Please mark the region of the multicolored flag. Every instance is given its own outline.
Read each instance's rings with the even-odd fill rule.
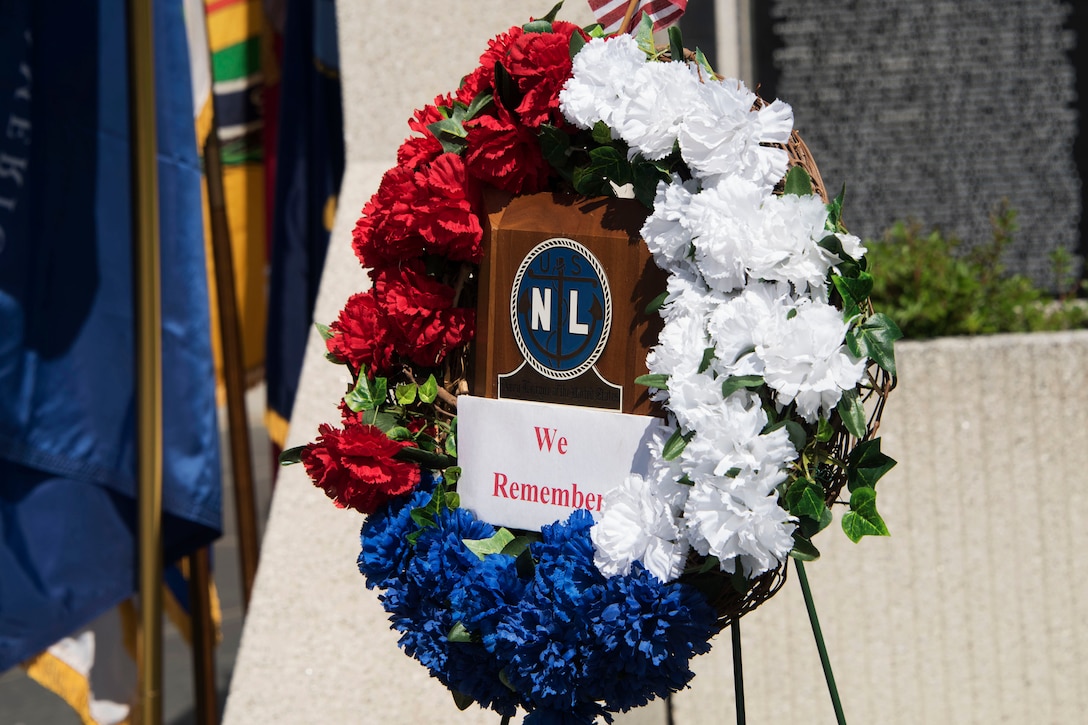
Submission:
[[[677,23],[686,9],[688,0],[638,0],[638,5],[630,16],[630,22],[637,23],[643,13],[648,14],[653,22],[653,30],[657,31]],[[605,33],[618,32],[632,0],[587,0],[596,19],[602,26]]]

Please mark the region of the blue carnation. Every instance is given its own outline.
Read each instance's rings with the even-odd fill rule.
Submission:
[[[361,535],[362,548],[357,561],[360,572],[364,574],[367,587],[371,589],[395,587],[399,581],[411,549],[407,536],[420,528],[411,518],[412,509],[426,506],[432,497],[433,483],[406,496],[398,497],[384,504],[368,517],[362,526]]]

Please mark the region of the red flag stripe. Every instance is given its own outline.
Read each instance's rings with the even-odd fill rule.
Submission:
[[[643,13],[647,13],[654,22],[654,30],[656,31],[675,23],[686,10],[687,0],[642,0],[633,17],[637,18]],[[618,31],[629,4],[629,0],[588,0],[591,9],[606,33],[612,33]]]

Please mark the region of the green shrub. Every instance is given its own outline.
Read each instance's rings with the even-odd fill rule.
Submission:
[[[920,339],[940,336],[1059,330],[1088,327],[1088,310],[1082,300],[1075,299],[1077,288],[1088,289],[1072,277],[1073,258],[1064,248],[1051,255],[1059,297],[1044,292],[1025,276],[1009,274],[1001,260],[1016,228],[1016,212],[1003,204],[992,216],[992,239],[965,251],[959,239],[942,235],[939,231],[923,232],[919,224],[898,223],[888,230],[881,241],[868,241],[868,264],[875,280],[871,296],[874,308],[894,318],[907,338]]]

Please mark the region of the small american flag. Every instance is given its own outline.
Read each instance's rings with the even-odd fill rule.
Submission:
[[[686,10],[687,0],[635,0],[639,3],[630,17],[629,25],[636,24],[643,13],[648,14],[653,21],[653,30],[657,31],[676,23]],[[587,0],[596,19],[603,27],[605,33],[609,34],[619,30],[632,0]]]

